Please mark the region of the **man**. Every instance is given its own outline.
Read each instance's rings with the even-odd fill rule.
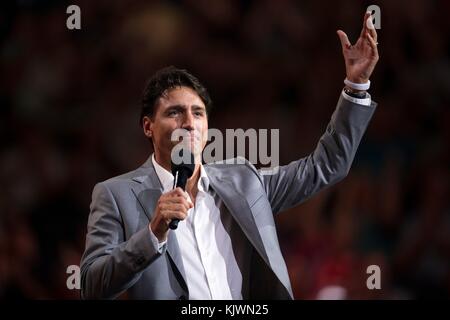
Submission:
[[[346,84],[327,129],[313,153],[304,158],[281,167],[273,175],[262,175],[247,161],[245,165],[229,162],[201,165],[201,152],[207,141],[208,120],[207,116],[211,101],[206,90],[195,77],[184,70],[169,68],[157,72],[149,82],[144,93],[141,121],[144,133],[153,143],[154,153],[139,169],[97,184],[93,192],[86,242],[86,249],[81,262],[81,292],[83,298],[115,298],[126,291],[132,299],[292,299],[293,295],[285,263],[279,247],[273,215],[300,203],[320,190],[341,180],[348,173],[359,143],[376,107],[367,92],[370,76],[378,60],[377,36],[374,28],[370,28],[370,14],[366,13],[361,34],[356,44],[352,46],[343,30],[337,32],[340,38],[346,67]],[[188,144],[192,147],[196,161],[194,173],[187,182],[185,191],[179,188],[172,190],[174,178],[171,173],[171,152],[178,141],[171,141],[172,132],[180,128],[188,131]],[[169,225],[173,219],[180,219],[178,229],[170,230]]]

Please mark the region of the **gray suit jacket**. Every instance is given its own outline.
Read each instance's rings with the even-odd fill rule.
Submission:
[[[322,189],[339,181],[347,175],[361,139],[375,110],[376,103],[366,106],[351,103],[341,96],[331,119],[314,152],[306,157],[279,168],[276,175],[262,175],[251,163],[239,164],[216,163],[204,166],[210,180],[210,186],[222,201],[222,210],[228,213],[242,236],[243,247],[251,261],[246,265],[243,295],[244,299],[292,299],[293,295],[287,269],[279,246],[274,219],[275,214],[299,204]],[[86,247],[81,263],[81,294],[83,299],[115,298],[126,291],[131,299],[190,299],[185,279],[185,274],[175,231],[169,232],[166,251],[159,253],[151,240],[148,226],[158,199],[163,191],[150,158],[136,170],[97,184],[93,191],[87,230]]]

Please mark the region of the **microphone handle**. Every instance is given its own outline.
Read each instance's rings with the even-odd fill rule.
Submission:
[[[169,224],[169,228],[172,230],[176,230],[178,226],[178,224],[180,220],[178,219],[172,219],[170,223]],[[179,175],[179,171],[176,171],[175,177],[174,178],[174,182],[173,189],[175,189],[177,187]],[[183,189],[184,191],[184,186]]]

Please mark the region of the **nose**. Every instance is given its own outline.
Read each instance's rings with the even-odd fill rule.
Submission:
[[[182,128],[187,130],[190,131],[194,130],[194,117],[192,113],[190,112],[186,112],[184,117],[183,122]]]

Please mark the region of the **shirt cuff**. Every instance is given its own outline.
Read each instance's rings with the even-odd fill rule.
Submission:
[[[362,105],[366,106],[370,106],[371,104],[371,98],[370,94],[366,93],[367,94],[367,98],[361,99],[352,97],[347,94],[343,91],[342,90],[342,94],[345,99],[351,102]]]
[[[155,248],[157,248],[158,253],[162,254],[164,251],[166,247],[167,240],[160,242],[159,242],[158,238],[154,235],[151,229],[149,227],[150,235],[152,242],[153,243]]]

